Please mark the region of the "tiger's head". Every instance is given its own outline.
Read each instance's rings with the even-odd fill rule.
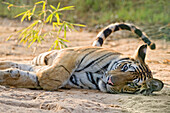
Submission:
[[[145,62],[146,51],[147,49],[147,45],[141,45],[137,50],[134,56],[132,57],[122,58],[114,62],[110,67],[113,67],[110,69],[111,71],[106,72],[105,76],[99,81],[99,89],[104,92],[115,93],[141,93],[145,95],[148,95],[155,91],[160,91],[163,87],[164,86],[163,82],[157,79],[153,78],[152,73],[148,66]]]

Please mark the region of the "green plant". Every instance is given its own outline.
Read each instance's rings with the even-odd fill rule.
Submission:
[[[19,34],[18,41],[19,39],[19,43],[27,43],[29,48],[33,43],[37,42],[36,43],[40,44],[42,40],[44,40],[46,36],[57,37],[56,38],[55,42],[51,45],[50,50],[53,48],[54,49],[59,49],[65,47],[67,47],[65,43],[69,41],[66,39],[66,35],[67,29],[70,30],[75,30],[74,27],[75,26],[79,26],[84,27],[84,25],[80,24],[76,24],[65,21],[62,21],[60,18],[61,13],[62,15],[62,11],[69,10],[73,10],[74,8],[74,6],[69,6],[60,8],[60,4],[59,2],[57,7],[55,7],[52,5],[47,5],[47,0],[41,0],[43,1],[36,2],[33,7],[29,8],[31,9],[25,9],[27,10],[15,16],[15,18],[22,16],[21,20],[21,24],[24,20],[26,20],[30,21],[33,17],[34,18],[34,22],[32,24],[25,28],[18,31],[17,30],[17,34]],[[47,32],[42,32],[46,24],[52,24],[53,28],[53,30],[45,31]],[[4,3],[8,5],[8,9],[10,9],[10,7],[20,7],[22,6],[18,6],[6,2]],[[60,38],[59,35],[63,29],[64,33],[64,38]],[[10,35],[7,40],[8,40],[14,35]],[[56,35],[54,36],[54,33],[58,35]],[[28,7],[29,6],[25,7],[28,8]]]

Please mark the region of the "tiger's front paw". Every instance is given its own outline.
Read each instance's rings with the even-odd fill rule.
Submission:
[[[2,85],[6,85],[14,83],[12,82],[20,78],[20,75],[18,71],[16,70],[17,71],[10,69],[6,70],[1,70],[0,73],[0,84]]]

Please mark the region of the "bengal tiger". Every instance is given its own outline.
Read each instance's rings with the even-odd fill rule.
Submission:
[[[20,64],[12,62],[8,62],[0,61],[0,85],[9,86],[28,88],[32,88],[48,90],[57,90],[64,87],[71,87],[91,89],[97,89],[103,92],[112,93],[133,93],[139,94],[149,95],[156,91],[160,91],[164,86],[163,82],[157,79],[153,78],[152,73],[145,61],[147,46],[148,45],[151,49],[155,49],[155,44],[151,42],[148,38],[148,36],[137,27],[131,24],[125,23],[117,23],[109,25],[105,28],[98,34],[96,39],[93,43],[93,46],[79,47],[75,47],[58,50],[55,50],[43,53],[33,59],[32,64]],[[146,44],[140,46],[132,57],[126,57],[122,54],[113,50],[114,49],[98,47],[96,46],[102,46],[104,41],[110,34],[120,30],[128,30],[133,32],[139,36]]]

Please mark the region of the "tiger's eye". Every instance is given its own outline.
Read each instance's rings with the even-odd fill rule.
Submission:
[[[133,62],[138,64],[139,62],[140,61],[135,61]]]
[[[122,67],[124,68],[122,70],[124,73],[127,69],[128,71],[128,66],[126,65]]]

